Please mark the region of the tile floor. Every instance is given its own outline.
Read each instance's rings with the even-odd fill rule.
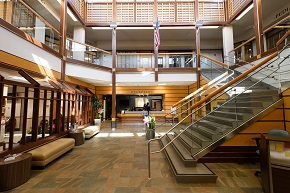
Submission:
[[[198,183],[186,184],[181,184],[176,182],[172,175],[167,162],[163,153],[155,154],[151,156],[152,179],[148,181],[147,152],[147,142],[144,136],[144,128],[143,124],[125,124],[117,123],[117,129],[112,131],[110,121],[102,122],[101,132],[80,146],[76,146],[74,149],[50,164],[43,170],[32,170],[30,181],[14,189],[6,192],[37,193],[232,193],[262,193],[260,177],[255,177],[254,172],[259,169],[259,166],[254,164],[213,163],[207,164],[209,168],[219,176],[216,183],[210,183],[202,184]],[[156,131],[161,133],[167,131],[170,127],[164,127]],[[152,150],[160,148],[158,142],[152,145]]]

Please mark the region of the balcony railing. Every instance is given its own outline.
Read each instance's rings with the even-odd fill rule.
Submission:
[[[81,43],[69,38],[67,38],[66,45],[67,53],[67,57],[73,59],[75,59],[81,61],[91,63],[108,67],[112,67],[112,58],[111,53],[96,47],[83,43]]]
[[[59,52],[60,33],[42,17],[21,0],[17,1],[5,1],[0,2],[0,18],[1,18],[34,38],[45,44],[54,50]]]
[[[158,58],[158,68],[191,68],[196,66],[196,62],[195,53],[191,52],[187,52],[189,53],[159,53]],[[155,68],[154,63],[154,54],[152,53],[118,53],[117,56],[117,67],[120,68]]]

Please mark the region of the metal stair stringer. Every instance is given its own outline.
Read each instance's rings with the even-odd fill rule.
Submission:
[[[239,133],[243,130],[262,118],[274,110],[278,107],[284,104],[284,102],[283,98],[281,98],[257,114],[247,121],[243,123],[234,129],[230,130],[229,132],[225,134],[219,139],[209,144],[208,146],[204,147],[197,151],[196,149],[194,150],[193,150],[192,154],[193,158],[197,160],[213,150],[217,147],[230,139]]]

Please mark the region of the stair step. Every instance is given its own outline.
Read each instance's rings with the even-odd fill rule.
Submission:
[[[191,156],[191,152],[186,149],[180,142],[179,140],[175,140],[172,142],[173,146],[173,147],[177,153],[180,159],[186,167],[192,166],[196,166],[196,160]],[[170,134],[169,134],[165,136],[168,138],[168,142],[173,140],[174,138],[174,136]]]
[[[234,128],[242,122],[242,120],[231,119],[229,118],[226,119],[222,117],[212,116],[213,115],[208,115],[204,117],[203,120],[211,121],[217,123],[228,126],[232,128]]]
[[[192,126],[194,126],[199,125],[218,133],[222,133],[223,134],[232,129],[232,127],[231,127],[217,123],[211,122],[206,120],[202,120],[197,123]]]
[[[219,106],[219,111],[228,112],[246,113],[249,114],[256,114],[262,110],[262,108],[257,108],[241,107],[237,107],[225,106],[221,106],[220,108]]]
[[[216,183],[217,178],[218,176],[211,171],[206,165],[201,163],[197,163],[195,167],[185,167],[182,163],[175,151],[172,145],[169,145],[165,150],[165,154],[169,162],[173,175],[178,183]],[[161,145],[163,146],[167,144],[167,142],[166,138],[163,138],[159,141],[161,141]]]
[[[177,138],[184,147],[190,152],[191,152],[191,149],[200,149],[202,146],[202,144],[200,140],[196,139],[194,141],[186,135],[184,133],[182,134]],[[174,136],[178,135],[175,131]]]
[[[247,96],[247,95],[238,96],[236,97],[238,101],[239,100],[250,101],[250,100],[261,101],[275,101],[279,99],[279,96],[278,95],[274,95],[265,94],[261,95],[257,95],[251,96],[252,95]]]
[[[222,133],[223,132],[217,132],[202,126],[191,126],[191,128],[189,128],[200,134],[208,138],[209,139],[214,140],[212,141],[219,139],[221,137]]]
[[[202,147],[204,147],[210,144],[211,142],[212,141],[208,138],[194,131],[190,130],[190,131],[188,130],[186,131],[185,131],[180,135],[183,139],[183,135],[184,135],[190,139],[190,140],[195,142],[197,144]]]
[[[229,102],[222,106],[240,107],[258,107],[263,108],[268,106],[273,102],[253,101],[245,101],[241,100],[237,101],[233,100]]]
[[[243,121],[247,120],[254,115],[246,113],[235,113],[237,112],[232,113],[220,111],[219,110],[218,108],[217,110],[209,114],[211,115],[224,118],[228,118],[232,119],[243,120]]]

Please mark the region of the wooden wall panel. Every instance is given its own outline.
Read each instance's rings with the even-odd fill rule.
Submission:
[[[274,128],[281,129],[285,128],[284,127],[284,123],[283,121],[275,122],[262,122],[258,121],[242,131],[241,133],[268,133],[268,131]]]

